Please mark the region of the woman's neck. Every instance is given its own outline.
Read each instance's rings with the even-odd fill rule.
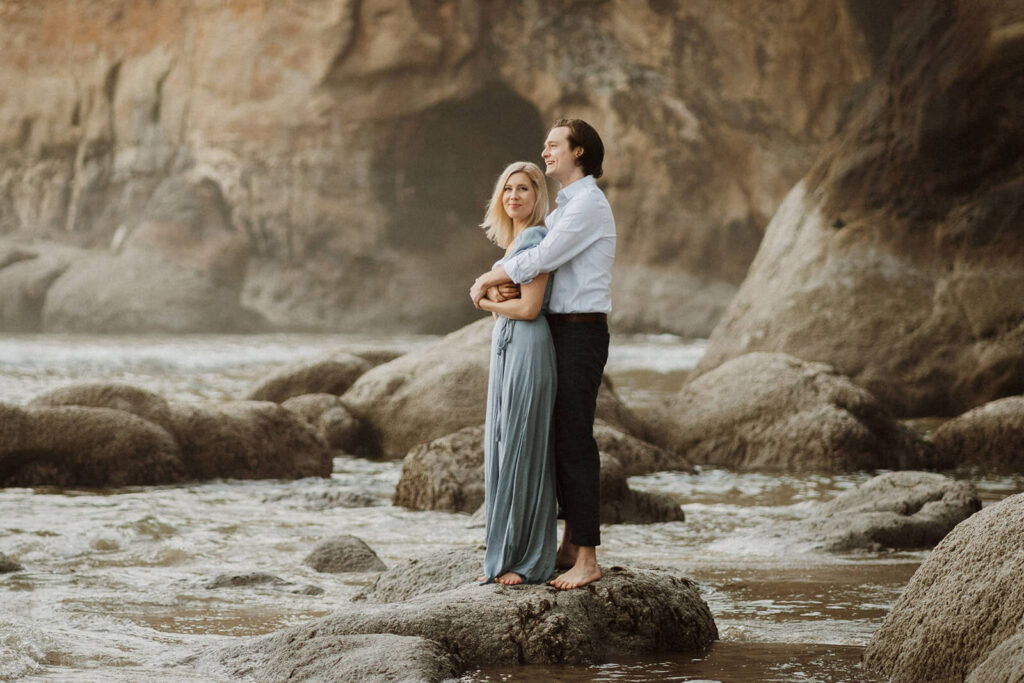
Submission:
[[[518,220],[513,222],[513,236],[516,237],[526,228],[529,227],[527,220],[518,221]]]

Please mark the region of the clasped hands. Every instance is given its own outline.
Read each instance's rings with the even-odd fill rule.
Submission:
[[[521,297],[521,291],[520,286],[511,282],[508,282],[494,286],[484,287],[479,278],[470,289],[470,297],[475,307],[480,310],[480,300],[485,298],[493,302],[498,303],[508,300]]]

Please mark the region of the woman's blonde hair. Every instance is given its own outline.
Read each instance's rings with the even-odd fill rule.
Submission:
[[[546,181],[543,173],[537,165],[531,162],[513,162],[499,176],[492,195],[487,205],[484,220],[480,225],[485,231],[488,238],[499,246],[505,248],[512,242],[515,236],[513,220],[506,214],[502,201],[504,188],[510,177],[519,171],[527,174],[536,193],[536,203],[529,220],[529,226],[544,225],[544,220],[549,208],[549,201]]]

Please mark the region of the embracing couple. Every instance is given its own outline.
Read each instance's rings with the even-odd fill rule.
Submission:
[[[614,219],[606,198],[595,182],[602,174],[604,146],[595,129],[580,119],[558,120],[547,135],[542,154],[546,174],[560,185],[556,209],[546,216],[549,203],[545,180],[539,168],[531,162],[514,162],[499,176],[483,225],[490,239],[507,250],[504,257],[476,280],[469,293],[475,306],[496,315],[492,339],[485,433],[485,475],[486,549],[482,583],[539,583],[549,579],[556,567],[567,570],[548,583],[562,589],[578,588],[602,578],[595,551],[600,542],[600,460],[593,432],[597,397],[608,353],[607,313],[611,311],[611,274],[616,242]],[[557,519],[566,519],[562,543],[557,545]]]

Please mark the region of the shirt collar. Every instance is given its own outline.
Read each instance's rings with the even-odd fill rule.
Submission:
[[[581,179],[572,183],[558,192],[556,196],[556,205],[561,206],[568,201],[581,192],[591,187],[596,187],[596,182],[593,176],[588,174]]]

